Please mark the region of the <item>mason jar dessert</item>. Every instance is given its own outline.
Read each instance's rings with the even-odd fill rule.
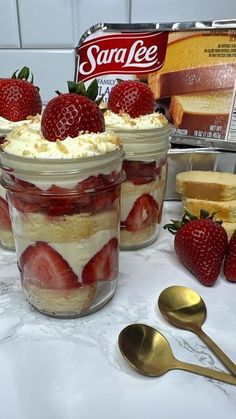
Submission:
[[[166,183],[167,163],[167,154],[169,147],[169,129],[168,122],[163,114],[154,112],[154,99],[149,87],[140,82],[134,81],[124,81],[112,88],[108,104],[108,109],[104,115],[107,129],[112,129],[122,141],[125,152],[125,159],[123,163],[123,168],[126,174],[126,179],[121,186],[121,214],[120,237],[120,249],[125,250],[135,250],[149,245],[157,239],[161,221]],[[120,90],[117,94],[116,89]]]
[[[43,114],[41,129],[30,131],[30,127],[22,126],[12,131],[7,137],[1,157],[1,162],[3,173],[1,184],[6,188],[11,215],[18,263],[22,284],[27,300],[39,311],[48,315],[65,318],[85,316],[103,306],[113,295],[117,285],[119,251],[120,185],[124,178],[122,163],[124,152],[116,135],[104,132],[104,118],[99,113],[97,122],[92,110],[99,111],[89,103],[79,98],[78,102],[83,102],[83,111],[79,113],[86,111],[83,122],[87,118],[89,123],[97,125],[97,133],[84,132],[74,137],[67,135],[68,126],[59,123],[62,119],[55,121],[56,115],[48,104]],[[63,134],[54,132],[57,128],[61,131],[62,125],[66,128]],[[77,97],[65,97],[71,104]],[[65,108],[63,93],[59,98]],[[54,139],[61,134],[64,139]],[[76,106],[72,107],[74,113]],[[89,120],[91,114],[93,119]],[[87,112],[91,108],[91,112]]]

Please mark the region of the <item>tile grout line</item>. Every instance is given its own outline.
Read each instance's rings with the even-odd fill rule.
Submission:
[[[22,49],[22,41],[21,30],[20,15],[19,6],[19,2],[18,0],[14,0],[16,1],[16,7],[17,17],[18,29],[19,41],[20,45],[20,49]]]
[[[129,16],[128,15],[129,23],[133,23],[131,22],[132,18],[132,0],[129,0],[129,8],[128,12]]]

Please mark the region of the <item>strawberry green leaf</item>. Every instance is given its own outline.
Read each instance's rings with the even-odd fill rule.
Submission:
[[[19,79],[23,79],[27,80],[30,74],[30,71],[28,67],[24,66],[20,71],[17,77]]]
[[[11,79],[16,79],[17,77],[17,72],[20,70],[18,69],[12,74]]]
[[[76,93],[77,89],[77,83],[76,83],[72,81],[69,81],[67,82],[69,93]]]
[[[87,96],[86,90],[85,86],[83,82],[81,82],[77,84],[76,93],[82,96]]]
[[[98,95],[98,83],[96,79],[94,79],[88,87],[87,89],[86,96],[94,102]]]

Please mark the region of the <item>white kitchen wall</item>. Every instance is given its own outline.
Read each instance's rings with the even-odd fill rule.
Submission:
[[[17,69],[25,65],[29,66],[35,77],[35,82],[39,86],[44,104],[55,95],[54,90],[66,91],[66,81],[74,78],[75,60],[74,49],[79,39],[86,29],[99,22],[152,22],[198,20],[206,20],[236,18],[236,0],[117,0],[0,0],[0,77],[8,77]]]

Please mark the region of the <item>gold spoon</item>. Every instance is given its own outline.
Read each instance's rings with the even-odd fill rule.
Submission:
[[[204,322],[206,318],[206,306],[200,295],[191,289],[183,286],[171,286],[162,291],[158,300],[158,305],[161,312],[168,321],[175,326],[183,329],[191,331],[198,335],[204,342],[215,354],[227,368],[233,374],[236,376],[236,366],[220,348],[216,344],[202,329],[201,326]]]
[[[208,377],[217,380],[225,382],[229,384],[236,385],[236,377],[226,373],[195,365],[179,361],[174,356],[168,342],[164,336],[155,329],[147,325],[141,324],[131,324],[123,329],[119,334],[118,343],[120,351],[129,364],[139,372],[144,375],[156,377],[160,376],[169,371],[175,369],[183,370]]]

